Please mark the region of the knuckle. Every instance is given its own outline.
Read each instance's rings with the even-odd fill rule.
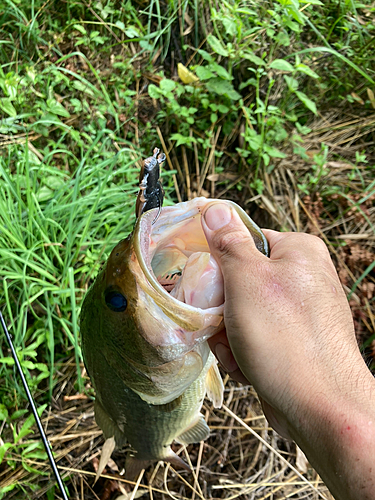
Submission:
[[[329,252],[327,247],[323,240],[317,236],[309,234],[301,233],[296,234],[294,247],[289,253],[289,257],[294,263],[303,267],[307,267],[311,264],[313,260],[316,264],[316,259],[321,259],[329,257]]]
[[[243,231],[235,230],[230,231],[222,233],[216,236],[215,241],[217,250],[218,250],[223,258],[230,258],[243,259],[247,254],[247,250],[250,249],[253,244],[249,236],[247,236]]]

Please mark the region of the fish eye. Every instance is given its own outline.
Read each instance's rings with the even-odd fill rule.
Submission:
[[[120,292],[115,290],[107,290],[104,295],[105,301],[108,308],[115,312],[124,312],[127,307],[127,300],[125,296]]]

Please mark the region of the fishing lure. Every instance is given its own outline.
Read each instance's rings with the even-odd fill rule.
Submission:
[[[155,223],[160,214],[163,202],[164,192],[160,182],[160,165],[164,162],[166,157],[164,153],[160,153],[159,149],[155,148],[151,157],[145,159],[142,166],[139,179],[140,184],[139,187],[140,188],[136,202],[136,216],[138,218],[145,212],[158,207],[158,212],[153,222],[153,225]]]

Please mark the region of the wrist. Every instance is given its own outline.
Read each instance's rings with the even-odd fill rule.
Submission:
[[[291,436],[305,453],[312,465],[320,475],[337,500],[359,500],[373,498],[373,477],[375,469],[374,451],[375,447],[375,380],[361,359],[362,363],[355,373],[351,372],[347,379],[346,390],[339,385],[316,394],[305,409],[299,408],[295,414],[299,417],[290,422],[289,432]]]

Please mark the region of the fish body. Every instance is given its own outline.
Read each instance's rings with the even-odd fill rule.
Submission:
[[[147,211],[138,219],[132,234],[116,246],[85,297],[81,313],[82,349],[86,367],[96,391],[95,414],[97,422],[107,439],[112,438],[119,447],[128,441],[136,454],[136,459],[141,463],[162,459],[182,466],[181,461],[171,450],[173,439],[185,444],[201,441],[209,436],[209,429],[200,412],[205,394],[211,399],[216,407],[222,406],[223,385],[215,360],[208,347],[207,339],[222,330],[224,305],[223,282],[219,267],[212,257],[201,226],[201,213],[207,205],[219,201],[197,198],[193,200],[163,209],[156,221],[157,209]],[[240,216],[250,231],[259,250],[267,255],[267,242],[260,230],[240,207],[228,201]]]

